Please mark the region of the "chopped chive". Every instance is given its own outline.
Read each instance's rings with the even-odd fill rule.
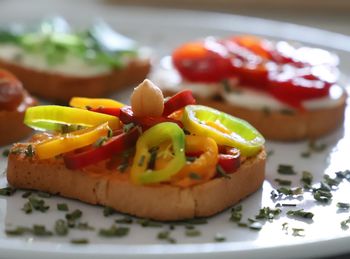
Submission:
[[[67,220],[75,220],[81,218],[82,214],[82,211],[78,209],[74,210],[73,212],[69,213],[68,212],[65,216]]]
[[[135,125],[132,121],[131,123],[125,124],[123,126],[123,132],[126,133],[130,131]]]
[[[332,198],[332,194],[329,192],[321,190],[316,190],[316,191],[313,196],[316,201],[317,199],[317,201],[325,203],[330,201]]]
[[[99,231],[99,235],[105,237],[121,237],[126,236],[129,232],[129,228],[125,227],[118,227],[114,225],[113,224],[110,228],[106,229],[100,229]]]
[[[112,208],[107,206],[106,207],[105,206],[103,210],[103,214],[106,218],[107,217],[114,214],[115,212],[116,211]]]
[[[143,155],[142,155],[139,160],[138,162],[138,166],[141,167],[143,166],[145,158],[147,158]]]
[[[201,232],[199,230],[195,229],[188,229],[185,231],[185,235],[188,237],[196,237],[201,235]]]
[[[190,219],[185,221],[187,225],[188,224],[199,225],[206,224],[208,223],[207,219],[203,218],[192,218],[194,219]]]
[[[327,174],[323,176],[324,181],[327,185],[331,187],[336,186],[338,186],[339,185],[341,181],[339,180],[337,179],[339,178],[332,178],[328,175]]]
[[[312,140],[310,141],[309,142],[309,146],[310,150],[314,151],[315,152],[320,152],[324,151],[327,147],[327,144],[323,143],[318,143]]]
[[[304,187],[310,188],[313,180],[313,175],[308,171],[303,171],[302,174],[301,182],[304,183]]]
[[[55,233],[59,236],[65,236],[67,235],[69,231],[68,226],[65,220],[60,219],[55,222]]]
[[[230,221],[235,222],[239,222],[241,220],[242,216],[242,206],[240,205],[237,206],[231,209],[231,212]]]
[[[24,154],[28,157],[33,157],[35,153],[33,149],[33,147],[30,143],[30,146],[29,144],[24,152]]]
[[[174,238],[170,237],[170,232],[168,231],[162,231],[157,234],[157,238],[161,240],[166,240],[168,242],[173,244],[177,242],[176,241]]]
[[[299,155],[303,158],[309,158],[311,156],[311,152],[309,151],[305,151],[303,152]]]
[[[23,206],[22,211],[23,211],[27,214],[33,213],[32,212],[32,206],[30,202],[26,202]]]
[[[186,161],[190,162],[194,162],[197,158],[198,157],[186,156]]]
[[[82,230],[95,230],[95,228],[91,226],[86,222],[79,222],[77,226],[76,227],[77,229]]]
[[[341,209],[346,210],[350,209],[350,203],[338,202],[337,205],[338,208]]]
[[[350,217],[349,217],[345,220],[341,221],[341,228],[345,230],[349,228],[350,221]]]
[[[217,242],[222,242],[226,241],[226,236],[225,238],[222,234],[218,233],[217,233],[214,238],[214,241]]]
[[[18,226],[18,227],[11,229],[6,229],[5,232],[7,235],[15,236],[19,236],[32,231],[31,230],[30,228]]]
[[[283,230],[287,231],[288,229],[288,223],[286,222],[285,221],[282,225],[282,230]]]
[[[33,235],[38,236],[51,236],[53,234],[50,230],[49,232],[44,225],[33,225],[32,231]]]
[[[5,149],[4,151],[3,149],[2,156],[4,157],[8,157],[10,153],[10,150],[9,149]]]
[[[248,224],[243,222],[237,222],[237,226],[242,227],[248,227]]]
[[[287,215],[292,216],[299,217],[307,219],[312,219],[314,215],[312,212],[308,212],[303,210],[305,209],[301,209],[299,210],[291,210],[287,211]]]
[[[290,165],[280,164],[279,166],[278,164],[278,168],[277,172],[280,174],[285,175],[294,175],[297,173],[294,170],[292,165]]]
[[[346,171],[342,171],[336,172],[337,179],[338,178],[342,180],[345,179],[349,181],[350,181],[350,170],[344,170]]]
[[[37,195],[42,198],[50,198],[52,195],[50,193],[42,192],[37,192]]]
[[[0,189],[0,195],[5,196],[12,196],[16,191],[16,189],[12,187],[8,186],[10,187],[7,187]]]
[[[133,219],[130,217],[122,217],[124,218],[116,219],[115,221],[116,223],[125,224],[131,224],[133,223]]]
[[[14,148],[10,150],[10,153],[13,154],[18,155],[16,154],[21,154],[22,153],[22,149],[18,148]]]
[[[143,227],[162,227],[163,225],[162,223],[154,221],[147,219],[140,219],[136,222],[139,224]]]
[[[22,194],[22,198],[27,198],[32,195],[32,192],[31,191],[27,191]]]
[[[301,232],[304,232],[304,229],[300,228],[292,228],[293,234],[291,235],[296,236],[303,236],[305,235]]]
[[[95,147],[101,147],[108,139],[108,137],[106,136],[102,136],[104,137],[100,137],[93,145]]]
[[[155,163],[156,161],[159,148],[158,146],[154,146],[156,147],[152,147],[149,151],[150,154],[150,158],[148,164],[148,168],[152,170],[155,168]]]
[[[65,203],[58,203],[57,205],[57,209],[60,211],[69,211],[68,205]]]
[[[29,199],[28,198],[30,204],[34,210],[39,211],[44,213],[45,212],[50,208],[49,206],[45,204],[45,201],[41,199],[37,199],[36,197],[30,196]]]
[[[190,179],[195,180],[201,180],[202,179],[200,175],[194,172],[190,172],[188,176],[189,176]]]
[[[89,242],[89,240],[85,238],[80,238],[82,239],[72,239],[71,238],[70,243],[75,244],[88,244]]]
[[[222,169],[221,165],[218,164],[216,167],[216,170],[219,176],[220,176],[227,179],[231,179],[231,176],[227,174],[223,168]]]
[[[293,183],[289,180],[277,178],[273,179],[280,185],[284,185],[289,186]]]
[[[278,209],[272,209],[268,207],[265,207],[259,210],[259,214],[254,217],[257,219],[262,219],[271,220],[275,218],[279,215],[280,215],[281,211],[281,210],[277,208]]]

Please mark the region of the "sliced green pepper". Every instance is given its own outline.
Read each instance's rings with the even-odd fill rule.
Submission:
[[[120,126],[120,122],[117,117],[100,113],[93,112],[86,110],[75,108],[52,105],[45,106],[41,106],[31,107],[27,109],[25,114],[24,123],[28,126],[38,130],[48,130],[62,132],[64,128],[73,125],[79,125],[85,127],[92,127],[107,122],[111,129],[118,129]]]
[[[131,178],[134,183],[139,184],[146,184],[157,183],[168,180],[179,171],[186,164],[185,151],[185,136],[183,131],[177,124],[169,122],[164,122],[156,125],[144,132],[138,140],[136,144],[136,152],[131,170]],[[151,149],[158,146],[168,140],[170,140],[172,145],[173,158],[168,162],[164,168],[158,170],[148,169],[152,155],[150,152]]]
[[[185,107],[182,120],[185,128],[193,134],[204,136],[208,136],[214,139],[218,144],[238,148],[243,156],[253,156],[260,151],[265,141],[262,135],[252,126],[247,122],[243,120],[209,107],[198,105],[189,105]]]

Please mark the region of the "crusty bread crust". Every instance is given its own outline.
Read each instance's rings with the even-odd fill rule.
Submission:
[[[29,96],[26,92],[22,103],[20,105],[16,110],[9,111],[3,110],[0,111],[0,146],[7,145],[24,138],[29,135],[32,131],[32,129],[23,124],[24,116],[26,108],[36,105],[37,101]]]
[[[266,139],[281,141],[294,141],[306,139],[316,139],[332,132],[338,128],[343,124],[347,95],[344,91],[337,106],[327,108],[317,109],[303,112],[299,111],[271,111],[251,109],[246,108],[225,102],[226,101],[219,101],[208,98],[208,99],[196,97],[197,103],[203,105],[215,108],[226,113],[231,114],[247,121],[253,125]],[[176,93],[167,89],[163,90],[164,96],[170,96]]]
[[[181,220],[196,217],[204,217],[213,215],[238,202],[245,197],[259,189],[264,180],[266,155],[264,149],[256,156],[245,160],[237,171],[230,175],[230,179],[221,177],[215,178],[205,183],[188,188],[181,188],[165,184],[143,186],[132,184],[125,175],[115,171],[108,171],[102,163],[82,170],[70,170],[66,168],[60,158],[45,160],[37,160],[27,157],[23,154],[10,154],[8,159],[7,178],[10,185],[17,188],[38,190],[80,200],[88,203],[109,206],[121,212],[145,218],[166,221]]]
[[[92,97],[102,97],[116,90],[141,82],[147,75],[150,69],[150,60],[131,60],[126,67],[119,70],[114,70],[111,72],[97,76],[87,77],[78,77],[36,70],[13,63],[8,62],[0,59],[0,67],[1,67],[13,73],[25,85],[27,90],[32,94],[52,101],[63,102],[68,102],[73,96]]]

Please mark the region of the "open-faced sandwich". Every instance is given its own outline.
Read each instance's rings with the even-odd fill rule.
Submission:
[[[54,101],[68,102],[72,96],[100,97],[124,87],[133,85],[143,80],[149,72],[150,64],[150,53],[144,48],[138,48],[136,42],[114,31],[105,23],[101,21],[96,22],[87,31],[72,31],[66,21],[61,18],[57,17],[45,20],[36,27],[13,26],[6,28],[0,28],[0,66],[12,72],[23,82],[30,93]]]
[[[338,83],[339,72],[337,68],[338,59],[336,55],[322,49],[290,44],[284,41],[272,41],[251,36],[236,36],[231,38],[217,39],[212,37],[197,41],[186,43],[174,50],[171,57],[167,57],[162,60],[159,68],[155,70],[151,78],[162,88],[166,95],[171,95],[183,89],[191,89],[199,104],[207,105],[247,120],[261,132],[267,139],[288,141],[317,138],[331,132],[342,125],[347,95],[345,90]]]
[[[27,108],[33,106],[37,104],[36,100],[31,97],[24,89],[20,81],[13,75],[7,71],[0,69],[0,146],[10,144],[23,138],[30,134],[32,129],[23,124],[24,115]]]
[[[167,99],[163,98],[162,92],[150,80],[146,80],[133,90],[130,107],[110,99],[73,98],[69,104],[74,107],[53,106],[38,106],[27,110],[24,123],[29,126],[45,132],[36,134],[29,142],[16,144],[11,148],[8,160],[7,177],[9,184],[17,188],[38,190],[76,199],[93,204],[101,204],[132,215],[159,220],[176,220],[213,215],[236,203],[259,188],[264,180],[266,154],[264,148],[264,139],[260,133],[247,122],[212,108],[195,104],[191,91],[182,91]]]

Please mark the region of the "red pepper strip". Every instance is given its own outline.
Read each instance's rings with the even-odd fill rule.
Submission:
[[[106,114],[118,117],[120,116],[120,108],[108,107],[99,107],[97,108],[91,108],[88,110],[95,112]]]
[[[164,107],[163,116],[167,116],[180,109],[187,105],[195,104],[196,102],[195,98],[193,97],[192,92],[191,90],[184,90],[180,92],[171,97],[164,103]]]
[[[179,127],[183,128],[183,125],[181,121],[170,118],[162,117],[154,117],[150,116],[142,117],[138,117],[134,116],[130,106],[125,106],[120,109],[120,113],[119,118],[124,124],[133,123],[140,125],[144,131],[151,127],[152,127],[157,124],[164,122],[171,122],[176,123]]]
[[[92,148],[88,150],[78,153],[72,153],[64,155],[64,161],[67,168],[73,170],[79,169],[85,167],[89,165],[94,164],[109,158],[124,151],[132,146],[134,146],[136,142],[140,135],[140,131],[136,128],[134,128],[127,133],[123,133],[113,137],[101,146],[100,147]]]

